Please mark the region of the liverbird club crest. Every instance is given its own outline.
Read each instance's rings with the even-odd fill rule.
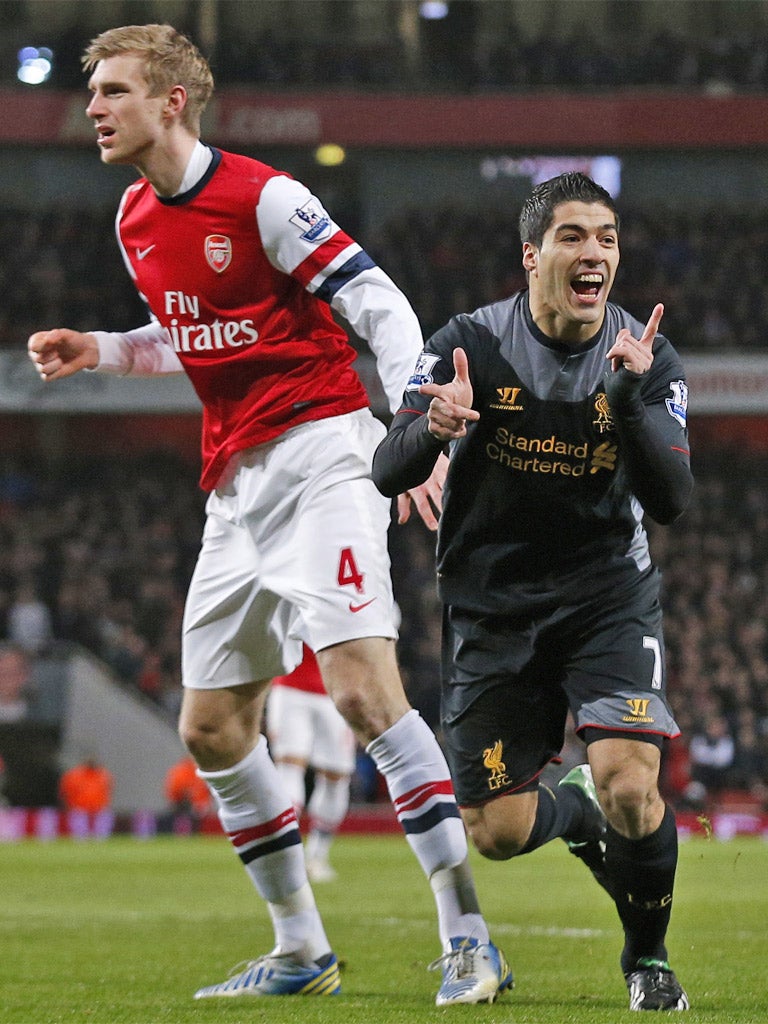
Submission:
[[[232,257],[232,246],[231,239],[227,236],[219,234],[214,234],[208,236],[205,240],[205,257],[210,267],[217,273],[222,273],[230,264]]]

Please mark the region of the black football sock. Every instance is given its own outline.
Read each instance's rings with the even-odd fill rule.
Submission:
[[[575,835],[582,828],[585,812],[585,804],[579,790],[573,786],[563,786],[554,791],[543,785],[538,785],[538,801],[536,817],[530,836],[520,853],[524,855],[556,838]]]
[[[625,944],[621,959],[622,970],[626,975],[632,971],[640,958],[667,959],[665,938],[670,918],[674,882],[678,853],[677,831],[674,813],[668,806],[657,832],[638,840],[628,840],[608,825],[606,840],[605,867],[625,934]]]

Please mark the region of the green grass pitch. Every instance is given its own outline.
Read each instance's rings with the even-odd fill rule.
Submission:
[[[492,1006],[438,1008],[433,1005],[439,977],[425,968],[439,952],[431,893],[403,837],[341,836],[333,851],[340,880],[315,888],[328,932],[338,956],[345,961],[341,996],[192,1001],[192,992],[201,985],[222,980],[237,962],[265,953],[272,944],[265,908],[250,887],[237,859],[222,838],[31,842],[0,845],[0,1023],[5,1024],[295,1024],[430,1024],[449,1020],[498,1024],[618,1024],[638,1019],[626,1009],[627,997],[618,967],[619,927],[612,903],[559,841],[512,863],[491,863],[472,856],[482,903],[496,941],[505,949],[516,976],[516,988]],[[696,837],[683,843],[669,947],[671,960],[691,998],[692,1009],[683,1019],[695,1024],[764,1024],[768,1019],[768,842],[742,838],[725,844]]]

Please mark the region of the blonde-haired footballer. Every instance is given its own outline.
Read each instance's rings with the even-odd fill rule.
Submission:
[[[357,355],[332,315],[340,313],[372,349],[393,411],[421,342],[419,323],[404,295],[301,182],[261,162],[201,143],[199,117],[214,88],[207,62],[188,39],[166,24],[109,29],[91,42],[83,58],[91,96],[87,108],[103,164],[133,164],[141,175],[123,194],[117,216],[117,236],[129,272],[151,311],[151,323],[126,333],[45,329],[30,336],[29,353],[43,379],[51,383],[83,369],[132,375],[186,372],[203,405],[201,486],[210,493],[201,551],[188,594],[183,625],[181,735],[215,798],[221,823],[255,888],[266,902],[275,934],[274,948],[225,981],[199,989],[196,998],[339,992],[339,968],[308,882],[296,816],[259,731],[269,679],[297,666],[304,642],[316,653],[326,689],[383,775],[410,845],[429,880],[437,906],[443,977],[437,1003],[492,1001],[512,981],[503,956],[490,940],[467,861],[467,843],[445,759],[433,733],[406,699],[395,658],[396,625],[386,540],[390,506],[370,481],[371,457],[385,429],[372,415],[365,391],[352,365]],[[411,499],[433,529],[443,473],[439,471],[428,484],[400,497],[400,518],[407,518]]]

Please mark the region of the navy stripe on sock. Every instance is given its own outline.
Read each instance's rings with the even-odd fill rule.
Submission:
[[[295,829],[287,832],[271,841],[255,845],[249,849],[238,854],[243,864],[249,864],[261,857],[280,850],[286,849],[301,843],[301,838],[299,830]]]
[[[456,804],[452,802],[440,801],[424,813],[414,818],[401,818],[401,824],[405,834],[420,834],[428,831],[444,820],[451,818],[460,818],[460,813]]]

